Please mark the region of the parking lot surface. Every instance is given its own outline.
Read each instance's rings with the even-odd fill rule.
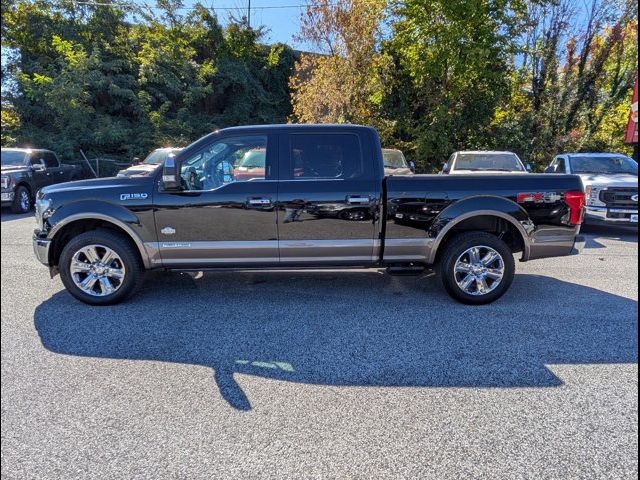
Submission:
[[[637,343],[638,255],[636,230],[593,228],[586,230],[587,242],[583,255],[521,264],[511,290],[493,306],[470,307],[457,304],[440,291],[433,276],[393,277],[370,271],[150,274],[143,290],[126,303],[111,307],[92,307],[76,302],[33,256],[30,235],[35,225],[32,216],[16,216],[3,211],[1,244],[2,326],[2,478],[435,478],[638,478],[638,396]]]

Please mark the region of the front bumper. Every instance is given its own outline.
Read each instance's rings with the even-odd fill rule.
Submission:
[[[588,223],[624,223],[637,225],[638,221],[638,209],[614,208],[587,206],[585,209],[585,221]]]
[[[36,230],[33,237],[32,241],[33,245],[34,253],[36,257],[42,264],[46,266],[50,266],[49,259],[49,254],[52,240],[43,237],[40,231]]]
[[[12,203],[14,199],[15,193],[14,191],[2,191],[1,194],[1,201],[2,205],[7,205]]]

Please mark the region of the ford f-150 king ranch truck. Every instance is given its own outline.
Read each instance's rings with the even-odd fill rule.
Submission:
[[[446,291],[458,301],[480,305],[497,299],[510,287],[515,271],[514,252],[524,261],[571,254],[582,220],[585,197],[580,177],[569,175],[517,175],[473,176],[410,175],[385,177],[380,141],[374,128],[348,125],[276,125],[226,128],[207,135],[166,160],[153,174],[90,180],[47,187],[38,194],[33,244],[36,257],[49,268],[52,276],[59,272],[67,291],[85,303],[101,305],[120,302],[140,285],[146,269],[199,270],[227,268],[322,267],[387,267],[393,272],[434,266]],[[265,168],[262,177],[234,178],[234,166],[248,151],[265,151]],[[344,214],[356,210],[363,215]]]
[[[49,150],[36,149],[1,148],[1,176],[2,186],[1,195],[2,207],[9,206],[14,213],[24,213],[30,210],[37,191],[42,187],[53,184],[82,178],[82,169],[76,166],[61,164],[55,153]]]

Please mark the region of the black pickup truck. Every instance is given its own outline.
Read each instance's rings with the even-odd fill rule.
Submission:
[[[2,148],[1,155],[2,188],[1,193],[2,207],[9,206],[14,213],[24,213],[30,210],[37,191],[47,185],[81,179],[83,173],[80,167],[72,165],[61,164],[56,154],[50,150],[38,149]]]
[[[46,187],[38,195],[33,243],[36,257],[49,268],[52,276],[59,272],[68,292],[86,303],[101,305],[120,302],[141,284],[146,269],[199,270],[227,268],[386,267],[394,274],[435,267],[446,291],[461,303],[482,304],[496,300],[510,287],[515,271],[514,253],[520,253],[521,261],[571,254],[582,222],[585,198],[580,177],[569,175],[485,175],[454,176],[420,175],[385,177],[379,137],[373,128],[347,125],[274,125],[223,129],[207,135],[152,169],[130,177],[89,180]],[[244,159],[265,156],[249,173],[233,175]]]

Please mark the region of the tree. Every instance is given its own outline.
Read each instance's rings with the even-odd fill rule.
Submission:
[[[515,48],[513,31],[520,25],[522,5],[518,0],[462,0],[454,2],[447,0],[408,0],[393,4],[393,14],[397,21],[392,24],[393,37],[384,44],[384,51],[393,58],[392,92],[384,102],[386,114],[398,121],[393,136],[408,145],[420,171],[431,171],[441,166],[453,151],[462,148],[482,148],[488,143],[483,130],[490,124],[497,106],[509,92],[510,58]]]
[[[379,124],[380,116],[378,112],[383,93],[383,75],[385,59],[378,50],[385,5],[385,0],[341,0],[334,2],[327,0],[312,0],[301,17],[302,25],[298,38],[315,46],[320,54],[302,54],[295,68],[296,74],[290,79],[294,119],[304,123],[358,123]]]

